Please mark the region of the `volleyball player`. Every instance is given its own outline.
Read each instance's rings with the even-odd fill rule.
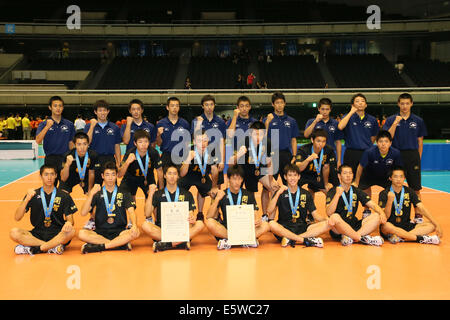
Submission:
[[[197,219],[195,212],[196,208],[195,202],[191,193],[187,190],[179,186],[178,187],[179,170],[178,166],[171,164],[168,166],[164,167],[164,176],[166,183],[166,188],[156,191],[156,185],[151,185],[149,189],[149,195],[146,201],[144,210],[147,220],[142,225],[142,230],[154,240],[153,247],[153,252],[163,251],[171,249],[183,249],[190,250],[190,242],[197,235],[203,230],[204,226],[203,221]],[[188,219],[189,225],[189,235],[190,241],[184,242],[162,242],[161,239],[161,202],[178,202],[187,201],[189,204],[189,215]],[[147,219],[153,217],[152,222]]]
[[[398,101],[399,113],[398,113],[387,118],[383,128],[389,131],[393,138],[392,145],[400,151],[406,172],[406,179],[409,186],[415,191],[420,199],[421,181],[421,160],[423,149],[423,137],[427,135],[427,129],[423,119],[412,113],[411,109],[413,106],[413,98],[409,93],[404,93],[399,96]],[[419,223],[423,221],[421,214],[416,214],[415,221]]]
[[[314,246],[317,247],[323,247],[323,240],[318,236],[330,230],[332,222],[336,217],[328,219],[320,215],[317,211],[311,194],[306,190],[300,187],[299,183],[301,174],[299,167],[294,164],[287,164],[284,169],[285,180],[287,181],[287,186],[283,184],[270,201],[268,210],[269,214],[269,222],[270,230],[281,243],[282,247],[290,246],[294,247],[296,243],[303,244],[308,247]],[[316,223],[307,220],[307,215],[312,215]],[[278,208],[278,218],[276,222],[274,219]]]
[[[241,187],[244,179],[244,171],[242,167],[237,165],[228,166],[227,174],[229,187],[225,190],[219,190],[207,213],[206,225],[210,233],[215,236],[218,241],[217,248],[219,250],[230,249],[231,245],[228,243],[227,220],[227,214],[226,209],[228,205],[254,205],[255,223],[255,234],[256,240],[255,244],[244,245],[244,247],[258,247],[259,245],[258,239],[261,235],[270,230],[268,223],[262,220],[258,213],[258,206],[254,197],[253,193],[246,190]],[[219,217],[219,209],[222,216],[222,218]]]
[[[399,242],[408,241],[413,241],[424,244],[439,244],[443,234],[440,225],[423,204],[413,189],[403,185],[405,178],[405,170],[401,167],[393,167],[389,178],[392,183],[392,185],[381,192],[379,196],[379,206],[384,209],[388,222],[380,226],[380,234],[394,244]],[[417,224],[411,221],[411,210],[413,206],[415,211],[426,217],[430,221]],[[429,235],[435,231],[437,235]]]
[[[20,221],[27,212],[31,210],[30,217],[30,221],[34,228],[30,231],[18,228],[13,228],[10,232],[10,238],[20,244],[15,247],[15,254],[29,254],[31,255],[45,252],[58,254],[62,254],[69,243],[75,234],[73,214],[77,212],[77,208],[69,194],[61,190],[56,188],[54,184],[57,176],[56,168],[48,164],[44,164],[40,169],[40,176],[43,186],[37,189],[29,189],[22,202],[17,209],[14,217],[16,221]]]
[[[64,103],[61,97],[57,96],[50,97],[48,109],[51,111],[51,117],[39,124],[36,132],[36,136],[35,140],[39,145],[42,141],[45,154],[45,158],[44,163],[55,167],[57,171],[57,179],[55,179],[55,187],[60,179],[60,173],[65,156],[68,151],[74,147],[73,142],[72,143],[75,133],[75,128],[72,122],[62,117],[62,115],[64,108]]]
[[[81,211],[81,215],[84,216],[90,211],[94,211],[96,230],[81,229],[78,235],[79,239],[85,242],[81,248],[82,253],[88,253],[99,252],[107,250],[131,250],[131,241],[139,238],[139,231],[136,224],[135,203],[128,192],[117,186],[117,174],[118,170],[114,162],[110,161],[104,164],[102,168],[102,178],[104,182],[103,188],[100,184],[95,184],[89,193]],[[126,229],[128,219],[133,223],[130,229]]]
[[[129,102],[128,106],[128,110],[131,116],[127,117],[126,121],[126,126],[121,126],[121,134],[123,142],[126,144],[126,151],[130,150],[130,149],[135,147],[134,142],[134,133],[138,130],[145,130],[149,134],[151,146],[155,148],[156,134],[156,129],[154,125],[148,122],[143,119],[144,105],[142,101],[138,99],[134,99]]]
[[[353,177],[353,172],[351,167],[345,163],[338,169],[338,176],[342,185],[332,188],[327,194],[326,205],[326,212],[330,219],[334,219],[334,225],[329,232],[333,239],[340,240],[342,245],[346,246],[350,245],[354,242],[359,242],[369,245],[381,246],[384,240],[379,236],[370,236],[369,234],[375,230],[381,224],[386,223],[386,217],[384,211],[365,194],[361,189],[357,188],[352,185]],[[376,213],[360,220],[356,217],[359,201],[362,205],[373,209]]]

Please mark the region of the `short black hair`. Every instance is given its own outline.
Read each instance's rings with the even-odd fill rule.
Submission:
[[[298,174],[298,175],[302,175],[301,174],[300,168],[297,165],[290,163],[283,168],[283,172],[285,176],[286,174],[287,176],[288,172],[292,171]]]
[[[179,166],[172,163],[170,163],[166,165],[163,168],[163,174],[165,175],[167,172],[169,168],[175,168],[177,171],[178,175],[180,175],[180,168]]]
[[[314,129],[312,132],[311,137],[313,140],[317,137],[326,137],[324,138],[328,139],[328,134],[326,130],[322,129]]]
[[[227,172],[227,176],[229,180],[232,176],[236,175],[241,176],[244,180],[245,173],[244,175],[244,171],[242,167],[236,164],[228,167]]]
[[[169,106],[171,100],[172,101],[177,101],[180,106],[181,104],[179,98],[178,98],[174,96],[170,97],[167,99],[166,107],[167,106]]]
[[[392,143],[392,136],[389,131],[385,130],[380,130],[377,135],[375,140],[377,141],[381,138],[387,137],[385,138],[388,138]]]
[[[358,97],[362,97],[365,101],[367,104],[367,98],[362,93],[358,93],[354,95],[353,95],[351,99],[351,103],[352,105],[354,104],[354,100]]]
[[[136,104],[140,105],[141,109],[144,109],[144,105],[143,102],[139,99],[134,99],[130,101],[128,105],[128,110],[130,110],[132,105],[135,104]]]
[[[49,106],[51,106],[54,100],[55,101],[61,101],[64,107],[64,102],[62,98],[59,96],[52,96],[49,100]]]
[[[103,100],[98,100],[94,103],[93,108],[96,112],[98,108],[107,108],[105,109],[110,110],[110,108],[109,103],[105,100],[101,99]]]
[[[53,169],[56,175],[57,173],[57,169],[54,165],[50,164],[45,164],[40,167],[40,175],[42,176],[43,173],[45,169]]]
[[[250,126],[250,129],[255,129],[257,130],[266,129],[265,124],[263,122],[259,121],[257,121],[253,122]]]
[[[278,91],[273,93],[271,98],[272,104],[276,102],[275,101],[278,99],[282,99],[285,103],[286,101],[284,94]]]
[[[392,167],[389,172],[389,177],[393,177],[392,176],[395,170],[396,171],[402,171],[405,177],[406,177],[406,171],[404,167],[397,165],[396,165]]]
[[[343,164],[339,167],[338,172],[340,174],[341,174],[343,169],[346,168],[350,168],[353,174],[354,174],[353,169],[350,165],[346,164]]]
[[[150,136],[148,132],[142,129],[135,131],[134,136],[134,142],[135,142],[139,141],[137,140],[143,138],[147,138],[150,143]]]
[[[251,102],[250,99],[246,96],[240,96],[237,101],[237,104],[238,106],[241,101],[246,102],[248,102],[251,106]]]
[[[107,161],[102,167],[101,173],[103,174],[106,170],[112,170],[116,172],[117,174],[118,170],[118,169],[115,162],[111,161]]]
[[[324,98],[320,99],[320,100],[318,104],[318,108],[319,108],[323,105],[330,105],[328,106],[332,107],[332,103],[331,99],[327,98]]]
[[[208,94],[208,95],[203,96],[201,100],[201,104],[203,107],[204,102],[209,101],[213,101],[214,105],[216,104],[215,98],[211,95]]]
[[[400,99],[409,99],[412,103],[413,101],[413,99],[411,94],[407,93],[401,93],[403,94],[399,95],[398,100],[399,103],[400,101]]]
[[[86,133],[82,132],[78,132],[74,135],[73,142],[74,143],[76,143],[76,140],[81,139],[86,139],[89,144],[89,142],[90,140],[88,135]]]

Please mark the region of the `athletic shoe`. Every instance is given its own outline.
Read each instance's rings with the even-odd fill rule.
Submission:
[[[15,248],[15,254],[19,255],[20,254],[24,254],[33,255],[29,246],[25,246],[18,244]]]
[[[255,244],[246,244],[242,245],[242,247],[247,248],[257,248],[259,245],[259,243],[257,239],[256,238]]]
[[[401,238],[394,234],[393,234],[388,237],[388,241],[392,243],[393,244],[399,243],[400,242],[404,242],[404,239]]]
[[[438,236],[437,235],[429,236],[424,235],[423,238],[419,243],[426,244],[433,244],[438,245],[440,242],[440,240]]]
[[[189,241],[187,242],[183,242],[177,245],[176,248],[181,249],[190,250],[190,243]]]
[[[281,246],[283,247],[287,247],[288,245],[294,248],[296,243],[295,242],[294,240],[291,240],[286,237],[283,237],[281,241]]]
[[[269,220],[269,218],[267,214],[263,214],[261,219],[263,220],[261,221],[268,222]]]
[[[345,235],[342,235],[341,240],[341,244],[344,246],[348,246],[352,244],[353,243],[353,239]]]
[[[163,251],[167,250],[172,249],[172,244],[171,242],[167,242],[157,241],[153,243],[153,250],[155,253],[159,251]]]
[[[133,225],[131,224],[133,223],[129,222],[126,227],[126,229],[131,229]]]
[[[374,236],[366,235],[361,237],[361,243],[369,245],[380,246],[381,246],[384,242],[383,238],[379,236]]]
[[[86,229],[94,231],[96,227],[95,224],[95,220],[94,218],[90,218],[86,223],[84,227],[84,229]]]
[[[217,245],[217,249],[220,250],[227,250],[231,248],[231,246],[232,245],[228,244],[228,240],[226,239],[222,239],[218,241]]]
[[[81,249],[81,252],[84,254],[89,253],[100,252],[105,250],[104,245],[98,244],[84,243]]]
[[[148,222],[154,224],[153,217],[152,216],[148,218],[146,218],[147,223]]]
[[[110,249],[111,250],[122,250],[131,251],[132,249],[131,243],[127,243],[127,244],[120,246]]]
[[[60,244],[56,246],[55,247],[48,250],[47,252],[51,254],[56,254],[60,255],[64,252],[65,248],[64,245]]]
[[[364,219],[370,216],[372,212],[371,211],[370,209],[367,209],[363,211],[362,219]]]
[[[304,245],[307,247],[316,247],[323,248],[323,242],[322,238],[318,237],[310,237],[308,238],[304,238]]]
[[[424,222],[422,215],[418,214],[416,214],[414,219],[414,223],[419,224]]]

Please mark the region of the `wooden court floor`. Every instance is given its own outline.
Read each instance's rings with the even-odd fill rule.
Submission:
[[[423,202],[439,220],[445,234],[440,246],[411,243],[391,244],[386,242],[381,248],[355,244],[347,248],[331,240],[329,235],[323,235],[325,248],[282,248],[271,233],[261,236],[259,248],[235,248],[225,251],[217,251],[215,238],[205,229],[202,234],[193,240],[190,251],[174,250],[154,254],[151,248],[152,240],[145,235],[132,243],[134,249],[130,252],[115,251],[81,255],[81,241],[75,238],[62,256],[43,254],[32,256],[14,255],[14,242],[9,239],[9,230],[14,227],[32,229],[27,214],[20,223],[13,220],[14,211],[29,188],[37,188],[40,184],[39,176],[36,172],[0,188],[0,251],[2,283],[0,287],[0,299],[154,299],[158,300],[199,299],[252,299],[298,300],[312,299],[450,299],[450,194],[427,188],[423,189]],[[143,210],[143,194],[138,190],[137,211],[139,225],[144,221]],[[73,197],[80,210],[85,197],[76,187]],[[317,195],[316,204],[320,211],[324,214],[325,196]],[[87,218],[75,214],[76,229],[81,229]],[[374,201],[378,198],[379,188],[374,194]],[[206,199],[205,212],[210,202]]]

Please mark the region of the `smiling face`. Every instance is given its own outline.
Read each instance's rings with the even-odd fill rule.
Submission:
[[[288,186],[293,187],[295,187],[297,184],[298,186],[298,182],[300,179],[300,175],[295,171],[288,171],[284,176],[287,182]]]
[[[96,113],[97,119],[98,121],[103,123],[107,121],[108,115],[110,111],[110,110],[106,109],[108,108],[102,107],[98,107],[97,110],[94,110],[95,115]]]

